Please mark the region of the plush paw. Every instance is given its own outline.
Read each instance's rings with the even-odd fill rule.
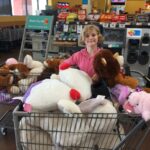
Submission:
[[[11,86],[12,82],[13,84],[14,78],[11,74],[9,77],[9,83]]]
[[[11,86],[9,90],[10,93],[13,94],[19,94],[20,92],[20,90],[18,86]]]
[[[56,74],[52,74],[50,77],[50,79],[61,79],[58,77],[60,76]]]
[[[81,113],[81,111],[79,107],[73,102],[69,100],[61,99],[57,104],[58,108],[61,112],[70,114],[71,113]]]
[[[70,66],[70,64],[66,63],[62,63],[61,65],[60,63],[59,69],[62,70],[68,69]]]
[[[32,106],[29,104],[25,103],[23,106],[25,112],[31,112],[32,110]]]

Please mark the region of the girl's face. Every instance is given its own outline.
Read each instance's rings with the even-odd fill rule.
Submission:
[[[86,41],[84,41],[86,46],[88,47],[92,47],[97,46],[98,40],[98,35],[96,31],[92,30],[89,32],[85,33],[85,38],[84,36],[85,40]]]

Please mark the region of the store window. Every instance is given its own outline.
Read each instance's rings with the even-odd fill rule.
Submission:
[[[0,0],[0,15],[12,15],[11,4],[11,0]]]
[[[12,15],[16,16],[29,15],[39,15],[41,11],[41,10],[45,10],[47,4],[47,0],[11,0],[12,11]]]

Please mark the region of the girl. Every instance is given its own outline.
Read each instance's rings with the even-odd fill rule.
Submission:
[[[62,62],[64,63],[68,63],[70,65],[74,66],[74,65],[80,69],[80,70],[84,71],[92,78],[94,77],[95,73],[93,66],[93,61],[95,54],[101,50],[102,49],[97,46],[102,43],[103,38],[98,27],[99,26],[93,25],[86,25],[82,31],[80,35],[79,43],[82,45],[84,44],[85,46],[85,48],[84,48],[79,51],[75,53],[69,58]]]

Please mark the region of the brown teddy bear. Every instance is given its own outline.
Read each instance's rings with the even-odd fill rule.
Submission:
[[[121,84],[126,85],[134,89],[138,86],[138,80],[130,76],[128,76],[124,75],[121,71],[120,65],[117,59],[113,55],[113,53],[109,50],[103,49],[105,50],[102,50],[96,55],[93,63],[96,74],[97,74],[98,80],[103,79],[104,79],[109,87],[112,87],[116,85],[117,84]]]
[[[27,74],[28,76],[30,70],[29,70],[25,64],[17,62],[17,63],[12,64],[8,63],[3,65],[3,66],[0,67],[0,89],[3,90],[1,89],[6,89],[9,93],[14,94],[18,94],[20,91],[18,85],[18,81],[23,78],[27,77]]]
[[[51,78],[49,77],[53,74],[58,74],[59,72],[59,67],[60,63],[64,61],[64,59],[65,59],[69,56],[66,55],[64,56],[54,56],[45,60],[43,63],[45,67],[45,68],[41,74],[42,75],[39,75],[37,79],[38,81],[42,80],[46,78]]]

